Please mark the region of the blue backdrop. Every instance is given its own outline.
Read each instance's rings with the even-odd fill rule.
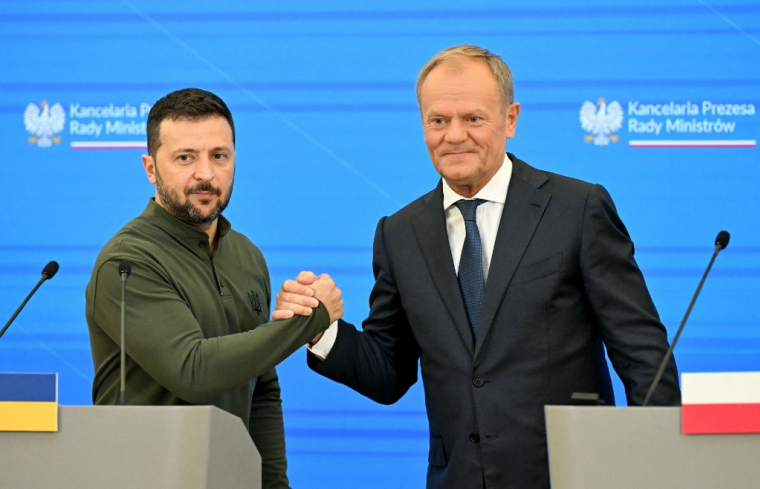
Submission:
[[[53,258],[61,264],[60,273],[40,290],[0,342],[0,372],[59,372],[62,404],[90,404],[93,372],[84,313],[84,290],[98,250],[123,224],[141,212],[153,192],[140,163],[147,110],[154,101],[174,89],[194,86],[214,91],[229,104],[237,125],[237,179],[227,218],[261,247],[270,265],[273,288],[305,268],[332,274],[344,293],[347,320],[360,323],[368,311],[367,298],[372,284],[371,245],[376,222],[435,186],[437,179],[423,142],[414,92],[416,72],[438,50],[460,43],[479,44],[501,55],[514,71],[517,100],[523,104],[516,135],[507,148],[536,167],[603,184],[609,189],[636,244],[636,254],[664,323],[673,335],[713,250],[713,239],[722,228],[732,232],[731,245],[718,259],[676,352],[681,372],[760,370],[757,300],[760,280],[760,168],[755,140],[760,132],[760,8],[754,0],[579,1],[509,2],[509,7],[480,5],[468,9],[455,1],[311,2],[296,0],[265,5],[249,2],[151,2],[147,0],[0,2],[0,134],[5,150],[5,232],[0,235],[0,318],[5,322],[38,279],[42,267]],[[416,385],[397,405],[383,408],[308,371],[301,350],[280,366],[291,478],[295,487],[423,487],[428,441],[421,387]],[[616,141],[603,146],[586,141],[578,118],[581,105],[601,99],[620,102],[624,119]],[[41,105],[62,108],[66,122],[48,145],[25,129],[24,114],[30,104]]]

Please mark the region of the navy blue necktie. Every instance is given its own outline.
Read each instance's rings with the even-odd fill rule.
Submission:
[[[485,291],[485,283],[483,267],[482,246],[479,232],[476,221],[477,206],[487,201],[480,199],[460,200],[454,204],[460,209],[464,218],[466,234],[460,260],[458,272],[458,280],[461,293],[465,304],[467,315],[474,339],[477,338]]]

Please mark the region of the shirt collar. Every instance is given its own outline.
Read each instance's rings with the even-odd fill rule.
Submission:
[[[158,204],[156,203],[154,198],[151,198],[143,214],[148,217],[160,227],[168,232],[172,235],[189,239],[208,240],[208,235],[203,231],[191,225],[179,220]],[[225,217],[220,215],[218,219],[217,229],[218,239],[227,234],[231,230],[231,225]]]
[[[494,202],[504,204],[512,172],[512,163],[505,153],[503,163],[497,172],[477,194],[471,198],[483,199],[490,202]],[[466,198],[456,193],[443,178],[443,205],[444,211],[457,202]]]

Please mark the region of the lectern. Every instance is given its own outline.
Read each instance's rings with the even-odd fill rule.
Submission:
[[[566,406],[547,406],[545,410],[552,489],[597,489],[686,488],[723,489],[730,488],[743,489],[760,487],[760,434],[722,435],[681,435],[681,409],[672,407],[631,407],[627,408]]]
[[[38,489],[47,487],[59,489],[134,489],[248,489],[261,487],[261,459],[242,421],[233,415],[211,406],[172,407],[120,406],[59,406],[59,431],[55,433],[0,432],[0,487],[19,489]]]

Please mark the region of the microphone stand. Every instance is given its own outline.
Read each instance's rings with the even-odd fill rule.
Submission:
[[[674,349],[703,285],[710,270],[718,254],[728,243],[728,233],[722,231],[717,240],[714,252],[707,268],[686,311],[685,315],[663,360],[650,387],[642,406],[647,406],[651,398],[656,387],[659,383],[666,367],[672,355]],[[723,233],[727,234],[723,239]]]
[[[121,262],[119,265],[119,271],[121,278],[121,300],[120,323],[120,342],[121,346],[120,357],[120,378],[119,405],[125,406],[126,402],[126,283],[131,271],[131,264],[128,262]]]
[[[3,335],[30,299],[44,282],[54,276],[57,272],[59,267],[57,262],[53,261],[46,265],[42,272],[42,275],[39,281],[33,289],[27,296],[11,317],[0,331],[0,337],[4,336]]]

